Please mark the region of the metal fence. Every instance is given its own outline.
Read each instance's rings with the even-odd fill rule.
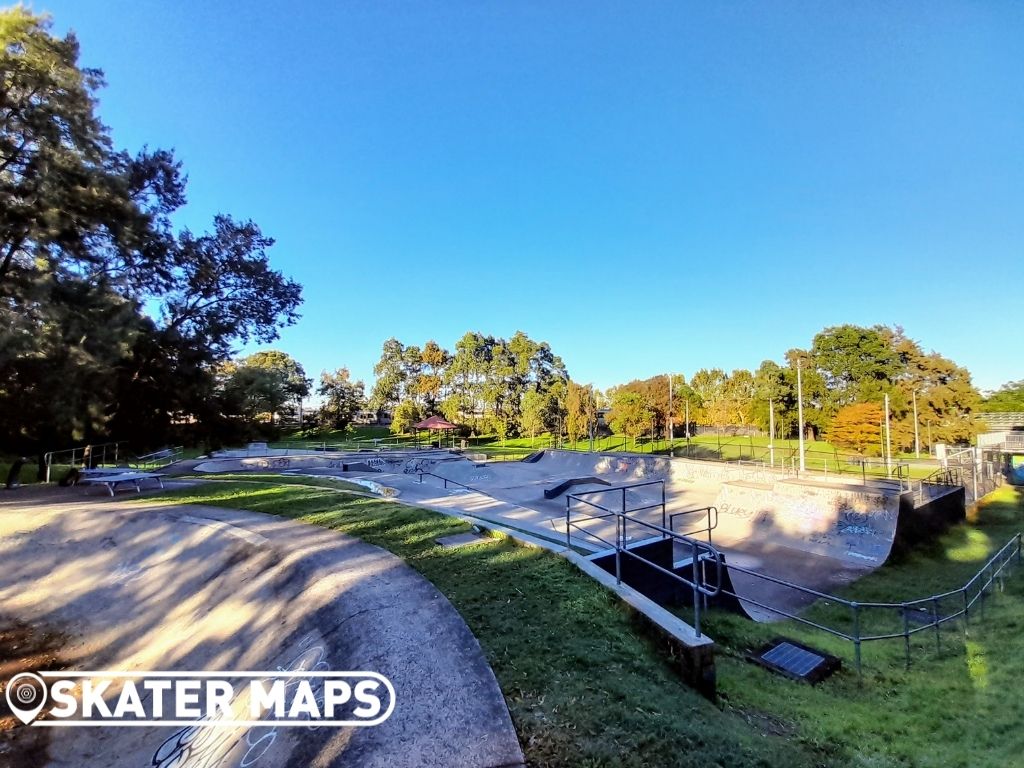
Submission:
[[[965,634],[972,615],[983,619],[985,600],[995,587],[1001,590],[1013,567],[1022,563],[1022,533],[1017,533],[983,564],[980,570],[961,587],[920,598],[897,602],[854,601],[797,584],[728,562],[721,551],[711,543],[711,531],[717,524],[717,510],[711,507],[675,513],[668,519],[663,502],[628,508],[626,494],[628,490],[663,482],[662,480],[566,495],[566,545],[572,547],[572,531],[600,542],[615,553],[616,579],[622,583],[622,558],[633,558],[688,587],[693,593],[693,625],[697,635],[701,635],[701,611],[708,606],[708,598],[725,595],[745,606],[754,606],[781,618],[786,618],[851,643],[857,673],[862,673],[862,647],[864,643],[903,639],[906,667],[911,665],[911,641],[914,636],[927,631],[934,632],[936,647],[940,649],[942,626],[960,620]],[[629,548],[627,530],[638,526],[652,537],[670,538],[693,556],[691,579],[664,568]],[[802,613],[765,602],[722,585],[722,573],[724,568],[787,591],[809,607]],[[690,514],[706,514],[705,526],[684,533],[674,530],[675,518]],[[586,527],[594,521],[613,519],[615,524],[614,539],[610,540]],[[662,514],[662,524],[658,525],[630,516],[634,513],[659,508]],[[599,494],[621,494],[619,509],[593,500]],[[692,536],[705,531],[709,542],[700,541]],[[714,567],[714,578],[708,578],[708,566]]]
[[[48,452],[44,454],[45,476],[46,483],[51,481],[51,474],[54,467],[65,467],[79,469],[115,465],[121,460],[127,458],[124,454],[124,441],[94,444],[62,450]]]

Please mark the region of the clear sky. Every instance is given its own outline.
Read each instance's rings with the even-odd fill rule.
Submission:
[[[305,286],[303,319],[275,345],[297,357],[311,374],[344,365],[368,381],[384,338],[452,345],[466,329],[507,336],[519,329],[551,344],[577,380],[604,386],[669,370],[754,367],[834,324],[901,324],[912,338],[970,368],[982,389],[1024,377],[1021,288],[1024,271],[1024,4],[1017,2],[517,2],[510,0],[446,2],[35,0],[34,10],[52,12],[57,32],[73,28],[82,40],[83,62],[107,72],[100,112],[121,147],[174,147],[190,175],[190,203],[180,222],[201,231],[219,211],[253,219],[277,241],[271,261]]]

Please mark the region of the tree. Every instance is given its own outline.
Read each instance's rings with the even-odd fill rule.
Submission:
[[[1024,379],[1017,381],[1012,381],[1005,384],[998,390],[987,397],[981,404],[981,410],[985,412],[1024,412]]]
[[[727,423],[740,426],[745,426],[752,420],[752,412],[756,391],[754,376],[747,369],[736,369],[727,377],[722,394],[722,406],[726,412]]]
[[[277,350],[269,350],[255,353],[235,363],[223,367],[224,382],[223,389],[226,402],[234,405],[237,412],[242,414],[247,420],[252,421],[261,413],[269,413],[272,421],[286,404],[308,396],[312,381],[306,377],[301,364],[285,353]]]
[[[301,288],[270,268],[264,251],[272,244],[253,223],[240,224],[225,216],[217,217],[213,235],[173,234],[170,215],[185,203],[185,178],[171,152],[145,149],[134,157],[114,149],[107,130],[96,115],[96,92],[103,84],[102,72],[77,66],[78,45],[72,34],[60,40],[49,35],[49,21],[18,7],[0,12],[0,296],[0,432],[8,448],[42,451],[70,441],[98,438],[114,430],[150,443],[167,439],[172,413],[185,414],[219,424],[214,372],[239,340],[273,341],[279,327],[295,321]]]
[[[336,430],[344,430],[348,428],[358,411],[363,407],[365,399],[363,381],[351,381],[349,369],[341,368],[332,373],[322,371],[318,393],[325,399],[319,413],[322,424]]]
[[[723,426],[730,423],[729,409],[726,397],[726,385],[729,377],[722,369],[699,369],[691,379],[690,385],[699,403],[697,413],[693,415],[699,423],[707,425]]]
[[[868,328],[852,325],[843,325],[824,329],[814,337],[810,354],[812,365],[824,379],[825,388],[822,406],[828,416],[832,416],[840,408],[851,403],[869,400],[889,391],[901,372],[902,367],[898,352],[893,348],[882,327]]]
[[[423,419],[421,413],[415,402],[407,399],[402,401],[395,407],[390,428],[391,432],[397,434],[405,434],[411,431],[414,425]]]
[[[852,404],[841,408],[833,419],[828,434],[829,438],[836,446],[848,449],[860,455],[879,455],[881,451],[880,426],[884,418],[883,409],[876,403],[869,402]]]
[[[613,394],[609,420],[614,430],[622,433],[632,438],[635,446],[637,438],[648,429],[652,428],[654,413],[646,397],[636,392],[621,389]]]
[[[569,380],[566,401],[566,413],[565,426],[568,439],[574,443],[584,436],[590,435],[596,423],[597,405],[593,387],[589,385],[583,386]]]
[[[404,396],[405,376],[405,349],[403,344],[393,337],[384,342],[380,359],[374,368],[376,379],[369,402],[370,408],[380,413],[398,404]]]
[[[522,429],[534,439],[539,432],[543,432],[546,428],[551,404],[549,396],[536,390],[530,390],[524,396],[522,406]]]

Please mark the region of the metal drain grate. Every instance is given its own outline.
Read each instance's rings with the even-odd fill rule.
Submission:
[[[792,640],[781,638],[777,638],[759,651],[752,659],[761,665],[793,679],[816,683],[838,670],[842,664],[838,658],[810,648]]]

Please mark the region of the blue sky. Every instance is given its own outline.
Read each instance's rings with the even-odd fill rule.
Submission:
[[[107,72],[100,112],[121,147],[174,147],[190,175],[190,203],[179,222],[202,231],[218,211],[251,218],[276,240],[273,264],[305,285],[303,319],[275,345],[298,357],[311,375],[343,365],[368,380],[385,337],[419,344],[432,337],[449,348],[466,329],[508,336],[518,329],[552,344],[576,379],[602,387],[672,369],[756,367],[835,323],[901,324],[910,336],[970,368],[983,389],[1024,377],[1024,340],[1017,321],[1024,248],[1024,3],[747,2],[695,3],[512,2],[213,2],[138,0],[40,0],[33,7],[53,13],[56,31],[76,30],[85,63]]]

